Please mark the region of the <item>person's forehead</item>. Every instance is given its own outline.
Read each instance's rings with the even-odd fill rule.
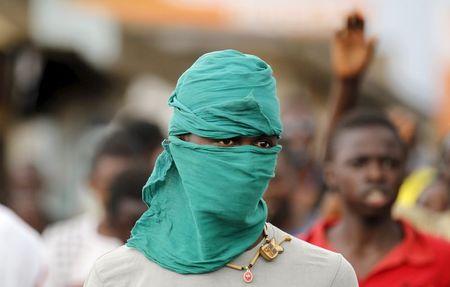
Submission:
[[[364,155],[380,155],[388,153],[401,153],[401,145],[398,138],[396,136],[390,129],[380,126],[368,126],[366,127],[360,127],[352,128],[341,131],[341,132],[336,139],[334,150],[335,156],[342,156],[346,157]]]
[[[104,156],[99,159],[97,163],[95,168],[95,172],[96,176],[105,177],[111,177],[116,174],[128,167],[129,167],[133,160],[131,157],[126,156],[122,156],[108,155],[109,156]]]

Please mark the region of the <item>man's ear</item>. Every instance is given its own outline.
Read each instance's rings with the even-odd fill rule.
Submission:
[[[324,167],[324,176],[325,182],[327,186],[328,190],[332,191],[336,191],[336,181],[335,168],[333,163],[331,162],[325,162]]]

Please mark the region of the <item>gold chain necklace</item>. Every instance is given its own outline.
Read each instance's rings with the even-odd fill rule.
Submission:
[[[253,282],[254,276],[252,272],[251,273],[251,268],[255,265],[259,257],[261,256],[267,261],[271,261],[277,257],[281,253],[285,250],[281,245],[283,242],[287,241],[287,242],[291,241],[291,236],[286,236],[277,244],[274,238],[269,241],[267,231],[265,225],[264,230],[264,240],[260,247],[254,256],[251,260],[248,265],[242,266],[244,265],[237,265],[229,262],[226,266],[233,269],[243,271],[245,270],[243,277],[244,282],[249,283]]]

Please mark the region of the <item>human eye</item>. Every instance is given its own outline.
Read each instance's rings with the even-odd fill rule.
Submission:
[[[349,163],[352,167],[356,168],[360,168],[366,165],[368,161],[368,158],[364,157],[359,157],[352,159]]]
[[[382,159],[382,166],[389,169],[393,169],[398,167],[400,163],[398,162],[400,161],[394,158],[387,157]]]
[[[228,147],[236,145],[237,141],[237,140],[233,138],[228,138],[230,139],[218,139],[216,142],[216,144],[217,146]]]
[[[261,138],[256,140],[254,145],[261,148],[265,148],[267,149],[275,146],[275,142],[272,140],[268,138]]]

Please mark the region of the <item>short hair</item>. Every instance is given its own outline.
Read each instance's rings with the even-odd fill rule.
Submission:
[[[156,148],[160,147],[164,137],[160,129],[157,125],[141,119],[125,118],[119,124],[121,128],[128,132],[130,137],[134,139],[136,143],[140,153],[145,154],[151,154]]]
[[[400,136],[397,128],[396,127],[383,112],[370,110],[356,110],[351,112],[346,115],[341,119],[333,130],[329,137],[326,152],[325,160],[327,161],[331,160],[334,155],[334,151],[336,143],[338,138],[343,132],[354,129],[369,127],[382,127],[392,132],[399,144],[402,148],[405,146],[403,141]]]
[[[141,165],[131,167],[121,172],[113,178],[109,186],[110,197],[109,197],[106,208],[108,215],[115,219],[118,215],[119,204],[125,199],[142,200],[142,188],[145,184],[149,175],[148,170],[145,166]]]
[[[139,149],[139,145],[137,141],[132,137],[130,137],[129,133],[125,130],[121,128],[110,130],[100,141],[95,150],[93,158],[91,164],[91,173],[94,171],[98,163],[102,158],[110,156],[114,157],[133,158],[137,158]]]

